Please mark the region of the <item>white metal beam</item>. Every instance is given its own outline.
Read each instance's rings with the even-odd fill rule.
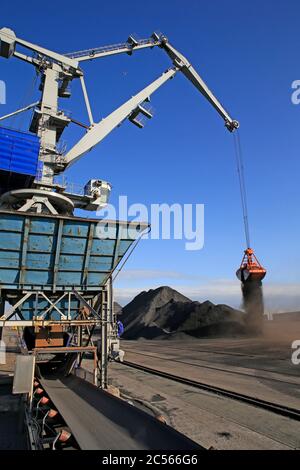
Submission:
[[[6,115],[0,117],[0,121],[7,119],[14,116],[18,114],[26,111],[31,109],[36,106],[41,102],[38,101],[36,102],[31,104],[23,108],[17,110],[13,112]]]
[[[17,308],[25,302],[33,293],[34,292],[28,292],[18,301],[5,312],[4,316],[0,317],[2,318],[0,319],[5,321],[13,316],[16,312]]]
[[[94,123],[94,121],[92,113],[90,104],[86,87],[84,78],[82,75],[80,78],[83,94],[87,110],[89,118],[90,124],[93,125]]]
[[[239,127],[238,121],[233,120],[206,84],[193,67],[191,63],[178,51],[170,44],[167,42],[163,43],[163,47],[173,62],[188,79],[202,94],[212,105],[221,116],[224,119],[226,127],[231,131],[232,131]]]
[[[52,51],[32,43],[16,37],[15,33],[11,30],[7,28],[1,28],[0,33],[0,39],[1,41],[9,43],[12,50],[15,49],[15,45],[18,44],[37,53],[47,57],[54,60],[62,65],[70,67],[77,69],[78,67],[78,61],[75,60],[58,53]]]
[[[59,314],[62,319],[64,320],[68,319],[67,318],[63,313],[55,304],[56,302],[54,303],[49,299],[43,291],[41,291],[41,294],[49,303]]]
[[[68,166],[73,163],[104,139],[107,135],[127,118],[128,118],[138,105],[142,103],[155,91],[167,81],[175,75],[178,69],[175,67],[166,71],[157,79],[110,114],[92,127],[72,149],[66,154],[65,159]]]
[[[75,56],[79,63],[85,61],[92,60],[109,56],[114,55],[125,53],[130,54],[135,51],[138,50],[148,48],[152,48],[159,45],[159,43],[151,43],[147,44],[138,45],[132,48],[128,46],[128,47],[124,46],[114,50],[112,50],[97,52],[93,54],[91,49],[89,54],[78,57]]]
[[[73,68],[76,69],[78,68],[78,61],[67,57],[58,53],[54,52],[42,47],[21,39],[20,38],[16,38],[16,43],[25,47],[44,56],[48,57],[61,64],[62,65],[68,66]]]

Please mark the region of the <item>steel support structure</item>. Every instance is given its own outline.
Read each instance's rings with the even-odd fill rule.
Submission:
[[[34,348],[32,353],[53,353],[62,352],[67,353],[76,352],[78,356],[77,364],[80,366],[84,352],[89,351],[93,351],[94,355],[94,383],[98,385],[103,389],[107,388],[107,379],[108,373],[107,369],[110,352],[110,346],[115,330],[114,326],[112,286],[111,276],[106,285],[102,287],[98,295],[92,298],[76,291],[77,290],[61,293],[56,293],[56,300],[51,299],[49,293],[44,291],[23,291],[23,296],[5,311],[4,310],[5,297],[1,297],[0,306],[2,310],[0,320],[0,334],[4,327],[31,327],[36,330],[57,325],[63,326],[64,331],[71,333],[71,343],[68,347],[58,348],[50,346],[42,350],[39,348]],[[18,318],[18,310],[27,300],[34,297],[36,303],[38,298],[44,298],[49,304],[43,311],[33,315],[32,319],[26,319]],[[100,344],[98,349],[94,346],[92,337],[95,328],[99,328],[101,333],[100,338]],[[78,310],[76,316],[71,316],[71,310],[75,308],[71,303],[75,298],[78,302]],[[63,311],[57,305],[63,299],[67,300]],[[57,318],[52,318],[54,314]],[[94,308],[92,305],[94,299]],[[98,376],[100,380],[98,384]]]
[[[105,289],[102,290],[101,307],[101,344],[100,367],[100,387],[104,389],[107,388],[108,376],[107,377],[108,355],[108,313],[110,309],[110,297],[109,290],[110,292],[109,284],[106,284]]]

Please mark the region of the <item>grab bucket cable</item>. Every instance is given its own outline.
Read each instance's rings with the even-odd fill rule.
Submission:
[[[247,248],[250,248],[250,236],[249,225],[248,214],[247,197],[245,181],[244,172],[244,168],[241,147],[240,138],[238,130],[233,134],[234,140],[235,154],[239,181],[241,200],[242,206],[243,216],[245,235],[246,240]]]

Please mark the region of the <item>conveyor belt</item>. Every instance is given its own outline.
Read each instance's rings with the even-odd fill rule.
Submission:
[[[200,446],[172,428],[160,422],[150,415],[120,399],[100,390],[91,384],[75,376],[71,375],[67,377],[41,379],[42,385],[69,427],[82,450],[127,450],[131,449],[162,450],[200,450]]]

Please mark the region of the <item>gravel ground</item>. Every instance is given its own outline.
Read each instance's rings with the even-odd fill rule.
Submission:
[[[113,385],[119,387],[121,392],[133,400],[141,400],[151,408],[155,409],[157,414],[162,414],[167,418],[167,422],[178,430],[205,447],[213,447],[219,449],[289,449],[300,448],[300,423],[268,412],[260,409],[180,384],[133,369],[120,364],[115,363],[110,366],[110,380]]]
[[[189,377],[249,394],[295,407],[300,409],[300,366],[293,365],[291,361],[291,342],[296,339],[300,339],[299,323],[284,328],[277,322],[271,322],[264,338],[204,339],[199,340],[157,341],[123,341],[122,346],[125,350],[127,359]],[[163,415],[171,426],[207,448],[226,449],[300,449],[300,423],[245,404],[203,391],[115,363],[111,363],[109,369],[109,380],[112,385],[119,388],[124,398],[140,404],[153,415]],[[19,420],[17,398],[12,396],[6,385],[0,386],[0,449],[21,449],[25,447],[23,435],[18,426]],[[0,379],[11,375],[14,369],[15,355],[18,351],[14,331],[7,331],[5,339],[7,346],[7,361],[5,365],[0,365]],[[86,359],[83,366],[90,369],[93,365]]]
[[[153,340],[123,341],[121,346],[126,352],[125,359],[202,381],[281,403],[300,409],[300,366],[293,365],[291,361],[291,342],[296,339],[300,339],[300,322],[283,325],[279,322],[270,322],[266,328],[265,336],[260,338],[248,338],[157,341]],[[203,391],[115,363],[111,363],[109,369],[110,383],[120,389],[122,394],[133,401],[138,400],[148,406],[152,413],[165,415],[168,423],[200,444],[208,448],[212,446],[218,449],[300,449],[300,423],[261,409]]]

